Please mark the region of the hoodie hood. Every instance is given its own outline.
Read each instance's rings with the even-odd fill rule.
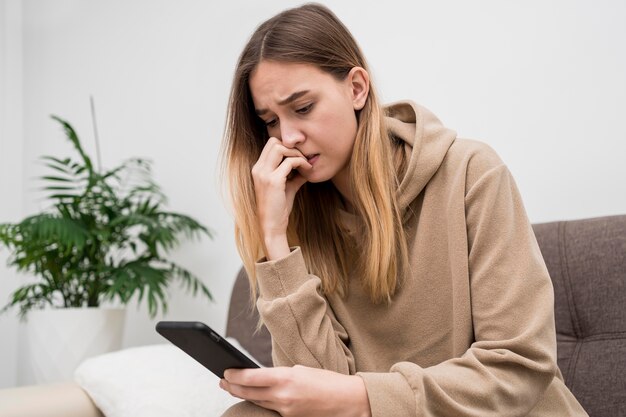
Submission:
[[[404,176],[401,180],[397,193],[400,210],[406,220],[406,210],[409,205],[422,191],[426,185],[437,171],[442,163],[448,150],[456,138],[456,132],[445,127],[435,115],[427,109],[411,101],[401,101],[385,106],[387,128],[392,135],[404,141],[408,160],[407,168]]]

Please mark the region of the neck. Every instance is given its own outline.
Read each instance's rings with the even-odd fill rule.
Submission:
[[[352,203],[354,201],[353,197],[353,193],[351,191],[350,183],[347,170],[344,170],[336,175],[332,180],[335,187],[339,192],[342,198],[345,208],[349,213],[355,213],[354,207]]]

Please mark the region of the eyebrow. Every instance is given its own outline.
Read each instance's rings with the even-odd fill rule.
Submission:
[[[311,90],[302,90],[304,91],[299,91],[292,94],[288,97],[282,101],[278,102],[278,105],[282,106],[290,103],[296,100],[304,95],[308,94]],[[256,109],[255,111],[258,116],[261,116],[269,111],[268,109]]]

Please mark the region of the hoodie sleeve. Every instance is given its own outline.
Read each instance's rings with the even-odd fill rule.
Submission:
[[[480,169],[468,174],[465,198],[465,210],[468,245],[468,258],[474,342],[462,356],[448,360],[431,367],[423,368],[414,363],[402,362],[394,364],[388,373],[358,373],[365,381],[373,417],[394,415],[427,417],[444,416],[526,416],[541,398],[556,373],[556,338],[554,325],[552,284],[517,189],[510,173],[494,154],[487,153],[488,163],[479,163]]]
[[[345,374],[355,374],[354,358],[347,347],[348,341],[347,332],[336,319],[325,298],[321,293],[321,282],[320,278],[307,272],[303,256],[299,247],[295,247],[286,257],[276,260],[256,263],[256,272],[259,284],[259,297],[257,301],[257,308],[264,323],[272,336],[272,352],[274,366],[291,366],[295,364],[330,370]]]

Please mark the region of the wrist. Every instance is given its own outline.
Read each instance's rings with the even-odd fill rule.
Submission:
[[[353,397],[356,401],[354,410],[355,412],[354,417],[371,417],[371,411],[369,403],[369,400],[364,380],[360,377],[356,375],[351,375],[354,396]]]
[[[265,235],[264,239],[264,243],[266,251],[266,260],[274,260],[282,258],[290,254],[290,248],[288,244],[288,240],[286,234],[280,234],[278,235]]]

